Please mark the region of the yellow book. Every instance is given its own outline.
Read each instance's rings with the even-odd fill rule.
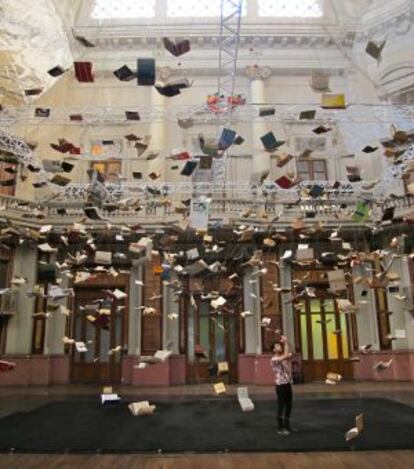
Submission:
[[[322,97],[322,102],[321,107],[325,109],[346,109],[345,96],[344,94],[323,94]]]
[[[226,393],[226,388],[223,382],[220,382],[213,385],[214,391],[217,395],[224,394]]]

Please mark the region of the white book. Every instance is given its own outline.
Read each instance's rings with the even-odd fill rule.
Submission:
[[[75,345],[77,352],[81,353],[85,352],[89,351],[88,350],[84,342],[80,341],[75,341]]]
[[[172,351],[168,350],[159,350],[154,354],[154,358],[159,359],[163,362],[164,362],[172,355]]]
[[[118,402],[122,399],[115,393],[111,393],[113,394],[101,394],[101,401],[102,405],[106,403],[107,402]]]

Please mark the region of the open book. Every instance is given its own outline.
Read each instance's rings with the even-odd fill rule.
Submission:
[[[138,401],[140,402],[135,402],[128,405],[128,407],[130,411],[134,416],[149,415],[153,414],[156,408],[156,406],[149,403],[149,401]]]
[[[348,431],[345,436],[346,441],[348,442],[352,440],[358,436],[362,431],[364,427],[363,416],[363,414],[359,414],[355,419],[355,427],[354,427],[349,430]]]

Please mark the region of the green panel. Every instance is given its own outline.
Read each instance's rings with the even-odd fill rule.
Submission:
[[[300,326],[301,336],[302,352],[302,356],[303,360],[308,360],[309,358],[308,347],[307,326],[307,317],[305,314],[301,314],[300,317]]]
[[[336,329],[335,325],[335,314],[325,314],[326,324],[327,343],[328,353],[328,359],[339,359],[338,341],[337,336],[333,333]]]
[[[343,358],[345,359],[349,358],[348,336],[348,330],[346,318],[345,314],[340,314],[340,321],[342,333],[341,335],[342,345],[342,350]]]
[[[319,313],[321,310],[321,304],[320,300],[316,299],[314,299],[310,301],[310,309],[311,313]]]
[[[321,321],[321,314],[312,314],[311,317],[312,342],[313,348],[313,360],[321,360],[324,358],[323,353],[322,326],[322,325],[316,321]]]
[[[324,300],[324,308],[325,312],[335,312],[335,307],[334,300],[330,299],[326,300]]]
[[[203,316],[199,318],[199,340],[200,344],[206,352],[207,355],[209,355],[210,348],[209,337],[209,317],[207,317]]]

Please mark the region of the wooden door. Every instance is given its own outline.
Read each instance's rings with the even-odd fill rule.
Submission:
[[[305,381],[310,381],[318,379],[325,379],[327,372],[336,372],[345,377],[352,377],[352,364],[349,360],[352,331],[350,318],[348,314],[339,313],[335,300],[331,298],[302,300],[302,307],[296,317],[296,325],[299,332],[299,341],[303,364],[303,372]]]
[[[192,383],[209,382],[217,382],[217,366],[219,362],[227,362],[229,366],[229,372],[221,376],[220,379],[227,383],[237,382],[238,377],[237,370],[238,348],[238,338],[239,334],[238,327],[238,314],[223,309],[222,311],[212,313],[209,301],[203,301],[197,300],[197,308],[190,307],[188,313],[187,322],[187,381]]]
[[[119,383],[121,379],[121,369],[122,351],[124,347],[126,305],[125,300],[117,301],[107,296],[100,287],[94,288],[76,288],[75,293],[75,305],[73,331],[72,337],[77,341],[83,341],[87,348],[87,352],[77,352],[74,346],[72,353],[72,378],[73,382],[90,383]],[[108,299],[105,308],[111,309],[107,320],[91,322],[88,316],[99,316],[96,309],[96,300]],[[119,346],[123,347],[118,351],[112,351]]]

